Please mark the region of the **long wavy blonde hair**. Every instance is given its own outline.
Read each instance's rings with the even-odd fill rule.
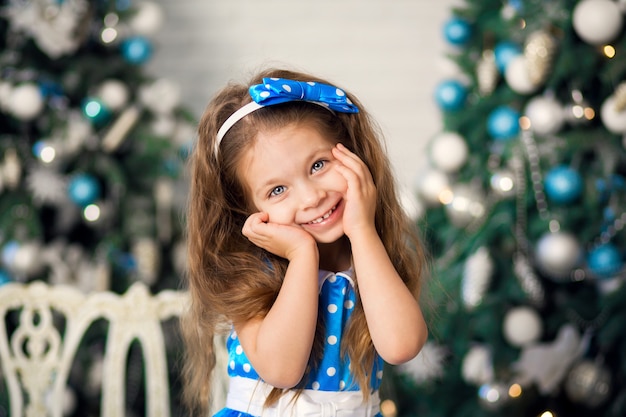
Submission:
[[[232,322],[242,322],[253,317],[266,315],[277,297],[287,265],[285,260],[255,246],[241,233],[244,222],[254,209],[238,174],[241,154],[253,143],[259,130],[282,127],[292,123],[310,123],[326,136],[340,142],[361,158],[370,169],[377,191],[375,225],[390,258],[417,300],[426,265],[426,256],[415,226],[402,209],[390,163],[386,155],[381,132],[357,98],[347,91],[347,97],[361,110],[356,114],[333,113],[314,104],[293,102],[262,108],[243,118],[229,130],[219,147],[219,153],[214,151],[217,131],[229,116],[251,100],[248,91],[248,86],[261,83],[264,77],[286,78],[304,81],[330,82],[304,73],[281,69],[269,69],[261,72],[245,84],[231,83],[217,93],[205,110],[198,127],[198,139],[191,158],[191,184],[187,217],[188,265],[186,284],[190,297],[190,305],[181,322],[186,351],[183,365],[184,399],[192,412],[206,413],[209,405],[210,381],[215,362],[213,343],[214,336]],[[355,378],[360,387],[368,387],[373,362],[376,356],[361,303],[358,301],[342,343],[342,352],[350,357]],[[309,370],[320,360],[323,343],[319,324],[311,356]],[[268,405],[278,399],[283,391],[275,389],[267,400]]]

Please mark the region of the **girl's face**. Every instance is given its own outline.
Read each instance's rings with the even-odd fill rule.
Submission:
[[[333,157],[331,150],[335,146],[335,142],[324,136],[310,124],[292,124],[283,128],[259,132],[253,145],[247,150],[240,167],[241,176],[251,195],[252,201],[258,211],[269,213],[269,222],[301,227],[311,234],[318,243],[333,243],[344,235],[342,221],[345,202],[344,197],[347,190],[347,181],[335,168],[340,162]]]

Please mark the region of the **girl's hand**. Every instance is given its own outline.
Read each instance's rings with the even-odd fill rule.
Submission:
[[[348,150],[343,144],[338,144],[333,150],[333,154],[340,164],[336,164],[336,168],[343,176],[346,179],[348,187],[345,198],[346,202],[343,219],[344,232],[351,239],[355,233],[374,228],[374,222],[376,206],[376,189],[370,171],[363,161],[356,155]]]
[[[312,236],[303,229],[297,226],[283,225],[269,222],[269,215],[263,211],[250,215],[243,226],[242,233],[253,243],[257,246],[266,250],[276,255],[291,261],[301,251],[317,250],[316,242]]]

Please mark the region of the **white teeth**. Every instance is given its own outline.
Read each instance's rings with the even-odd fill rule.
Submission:
[[[308,223],[309,224],[317,224],[328,218],[332,213],[335,210],[336,206],[333,206],[330,210],[321,217],[318,218]]]

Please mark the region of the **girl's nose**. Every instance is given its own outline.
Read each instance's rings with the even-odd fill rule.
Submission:
[[[315,184],[308,183],[303,185],[301,192],[301,201],[305,207],[316,207],[323,198],[324,198],[325,194],[324,190],[316,186]]]

